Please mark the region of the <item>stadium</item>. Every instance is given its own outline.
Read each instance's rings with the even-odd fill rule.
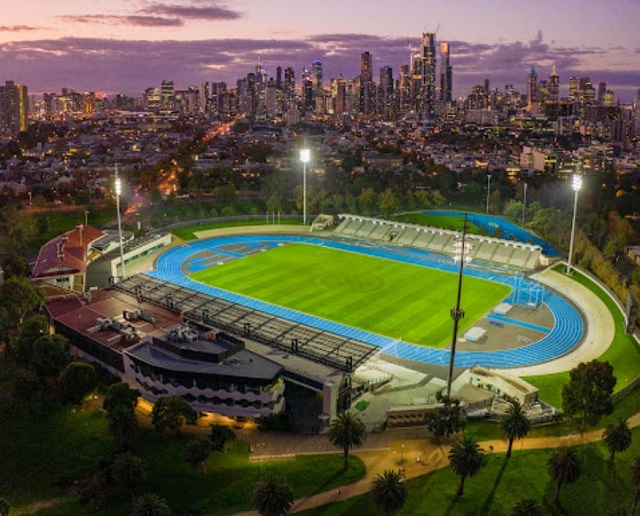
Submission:
[[[136,267],[133,259],[127,267],[140,272],[91,295],[78,310],[103,300],[102,325],[96,330],[96,310],[91,328],[79,328],[69,307],[51,307],[50,313],[63,313],[74,323],[73,336],[85,335],[81,354],[104,362],[105,353],[94,351],[105,346],[116,352],[106,365],[140,389],[150,402],[168,393],[183,395],[196,409],[241,419],[272,417],[287,411],[296,431],[318,432],[339,411],[358,405],[366,422],[373,428],[391,424],[417,424],[442,395],[451,354],[453,324],[450,312],[455,305],[460,269],[460,232],[343,214],[338,217],[318,217],[311,227],[277,226],[234,228],[197,232],[197,240],[164,248],[154,256],[153,265]],[[563,286],[562,275],[547,267],[555,260],[540,244],[475,235],[466,235],[466,253],[460,290],[463,313],[456,340],[454,395],[464,400],[468,411],[485,413],[505,399],[520,398],[539,418],[552,417],[555,410],[538,402],[535,387],[518,378],[523,375],[567,370],[584,355],[584,344],[600,340],[593,333],[596,325],[588,325],[590,304]],[[58,318],[60,331],[70,331],[69,324]],[[121,323],[129,333],[122,336]],[[203,380],[192,379],[197,372]]]

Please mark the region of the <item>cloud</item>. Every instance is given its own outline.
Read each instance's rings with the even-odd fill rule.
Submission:
[[[15,25],[13,26],[0,26],[0,32],[20,32],[35,31],[40,29],[38,27],[23,25]]]
[[[62,21],[74,23],[91,24],[96,23],[100,24],[123,25],[146,27],[179,27],[183,25],[182,20],[175,18],[171,18],[151,16],[133,15],[126,16],[104,15],[71,15],[57,17]]]
[[[227,8],[219,5],[205,6],[204,7],[192,5],[188,6],[178,5],[154,4],[141,10],[140,12],[156,15],[165,15],[188,19],[215,20],[234,20],[242,17],[242,13]]]
[[[158,86],[163,79],[173,79],[179,89],[206,81],[225,81],[232,88],[237,80],[254,70],[258,58],[270,75],[275,75],[276,66],[292,66],[299,82],[302,69],[318,58],[323,62],[325,83],[341,74],[349,80],[360,73],[360,54],[366,50],[373,54],[374,78],[378,80],[378,70],[385,65],[393,66],[394,79],[399,77],[399,66],[409,62],[409,42],[416,50],[420,41],[365,34],[347,33],[317,35],[303,40],[289,39],[213,39],[193,41],[174,41],[121,40],[92,38],[69,38],[32,41],[17,41],[0,45],[0,67],[5,77],[27,85],[32,92],[59,91],[61,87],[70,87],[80,91],[104,91],[137,95],[149,86]],[[493,45],[455,40],[450,41],[454,95],[468,94],[474,85],[481,84],[484,78],[490,78],[492,85],[502,89],[505,84],[512,84],[520,91],[525,92],[528,71],[534,64],[540,79],[545,78],[554,63],[561,78],[561,85],[566,89],[569,75],[588,76],[595,82],[606,81],[614,92],[632,91],[640,82],[640,65],[632,59],[622,60],[613,50],[594,47],[558,47],[544,42],[543,35],[540,31],[531,40]],[[613,67],[616,62],[627,62],[626,66]]]

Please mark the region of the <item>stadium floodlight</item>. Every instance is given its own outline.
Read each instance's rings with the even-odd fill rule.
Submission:
[[[310,151],[307,147],[300,150],[300,160],[303,164],[303,225],[307,225],[307,214],[306,191],[306,165],[310,160]]]
[[[121,180],[118,175],[117,163],[115,169],[115,185],[116,201],[117,217],[119,237],[120,248],[121,266],[121,280],[124,280],[126,277],[124,256],[123,245],[123,239],[121,219],[120,208],[120,198],[122,191],[122,184]]]
[[[464,266],[465,262],[471,261],[471,254],[472,248],[466,240],[467,224],[467,215],[465,212],[461,237],[454,242],[454,261],[459,264],[459,269],[457,290],[456,307],[450,310],[451,317],[454,321],[452,342],[451,343],[449,367],[447,381],[447,398],[450,399],[452,391],[453,372],[454,368],[459,322],[465,315],[464,311],[461,307],[462,282]]]
[[[491,174],[487,174],[487,190],[486,209],[486,213],[489,214],[490,192],[491,190],[491,178],[492,178]]]
[[[574,199],[574,204],[570,244],[566,274],[571,275],[572,259],[575,233],[576,219],[578,196],[580,190],[582,186],[582,175],[578,174],[574,174],[572,180],[572,188],[575,194]]]
[[[525,222],[526,207],[527,197],[526,199],[527,193],[527,183],[525,182],[523,186],[523,203],[522,220],[522,224],[521,224],[524,228]]]

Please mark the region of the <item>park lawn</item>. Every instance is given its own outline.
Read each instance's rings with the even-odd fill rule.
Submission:
[[[574,274],[573,279],[591,290],[603,301],[614,319],[615,331],[614,337],[610,347],[598,360],[607,361],[613,366],[617,382],[613,392],[619,391],[631,382],[636,376],[640,375],[640,347],[633,337],[625,333],[624,318],[619,306],[599,285],[583,274]],[[569,372],[527,377],[522,378],[538,388],[540,398],[558,408],[562,408],[562,388],[569,380]]]
[[[576,483],[564,486],[560,496],[562,511],[552,505],[555,486],[547,472],[547,461],[550,453],[549,449],[518,451],[516,444],[512,458],[508,461],[503,453],[490,455],[488,465],[475,477],[466,479],[464,495],[458,500],[455,495],[459,479],[448,466],[425,476],[405,481],[409,496],[406,506],[395,514],[402,515],[484,515],[507,516],[515,502],[522,498],[534,498],[543,504],[546,514],[604,515],[617,508],[630,508],[634,491],[631,484],[630,468],[632,460],[640,454],[640,429],[634,429],[632,448],[617,455],[613,465],[608,459],[608,452],[601,442],[578,447],[578,453],[583,466],[583,474]],[[329,516],[361,514],[380,514],[369,496],[365,495],[299,513],[306,516],[316,515]]]
[[[115,516],[130,513],[131,496],[121,488],[112,488],[103,507],[95,511],[80,505],[70,491],[76,481],[87,477],[96,471],[96,462],[101,457],[108,457],[114,450],[113,440],[108,434],[105,414],[100,408],[102,398],[87,400],[82,406],[58,408],[49,415],[26,417],[26,409],[18,416],[9,418],[5,412],[0,424],[0,496],[7,498],[12,508],[12,514],[34,514],[67,516],[93,514]],[[187,426],[179,436],[157,433],[144,424],[133,450],[147,462],[148,478],[143,489],[162,494],[176,514],[227,514],[250,509],[249,494],[254,483],[266,474],[278,475],[290,483],[296,497],[303,497],[356,481],[365,475],[365,466],[357,457],[351,456],[348,470],[342,470],[342,453],[303,456],[287,461],[250,462],[248,446],[241,443],[225,454],[213,454],[206,462],[207,475],[203,476],[200,469],[191,469],[181,457],[192,430]]]
[[[420,212],[415,212],[413,213],[405,213],[394,216],[393,219],[402,222],[451,230],[462,231],[463,225],[463,215],[461,212],[459,216],[431,215]],[[470,221],[467,221],[467,231],[471,234],[482,234],[482,229]]]
[[[268,223],[265,219],[252,219],[250,220],[240,220],[219,222],[187,226],[179,228],[173,229],[172,233],[185,241],[189,241],[197,239],[195,234],[196,232],[229,227],[256,226],[264,226],[272,224],[271,219]],[[300,225],[301,221],[297,219],[281,219],[279,223],[281,225]]]
[[[194,273],[190,277],[197,281],[329,320],[408,342],[436,347],[443,347],[449,342],[451,329],[450,310],[455,304],[458,275],[432,269],[325,247],[302,244],[289,244]],[[465,316],[461,323],[462,333],[505,298],[511,290],[508,286],[466,276],[463,283]]]

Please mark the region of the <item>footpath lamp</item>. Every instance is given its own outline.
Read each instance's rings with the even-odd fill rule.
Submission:
[[[452,391],[451,391],[455,358],[459,322],[465,315],[464,311],[460,306],[461,302],[463,271],[465,262],[471,262],[471,246],[466,242],[467,220],[467,215],[465,212],[462,234],[461,238],[454,243],[454,261],[459,264],[459,269],[457,291],[457,298],[455,308],[451,309],[450,314],[454,322],[453,331],[453,336],[451,345],[449,366],[447,382],[447,396],[450,400]]]
[[[486,213],[489,214],[490,195],[491,187],[491,174],[487,174],[487,190],[486,209]]]
[[[300,160],[303,164],[303,225],[307,225],[307,216],[306,193],[306,165],[310,160],[310,150],[306,148],[300,150]]]
[[[567,269],[566,270],[566,275],[571,275],[572,258],[575,234],[576,218],[578,198],[579,191],[581,190],[582,184],[582,176],[579,174],[574,174],[572,181],[572,188],[575,193],[571,235]]]
[[[120,247],[121,267],[121,278],[123,281],[126,277],[124,256],[123,247],[123,239],[121,219],[120,208],[120,196],[122,192],[122,184],[121,180],[118,175],[117,167],[116,165],[115,178],[115,185],[116,201],[117,215],[119,238]]]

